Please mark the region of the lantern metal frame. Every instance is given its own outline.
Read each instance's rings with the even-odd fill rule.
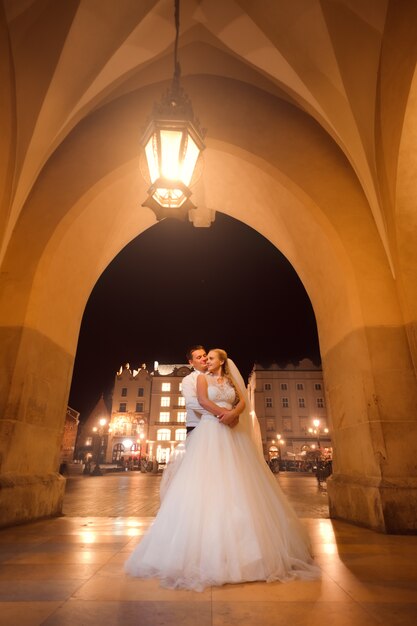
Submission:
[[[185,220],[190,209],[196,208],[190,199],[192,193],[188,185],[180,178],[172,179],[162,175],[163,158],[161,132],[170,131],[181,133],[181,140],[179,144],[178,155],[179,170],[183,164],[187,153],[189,138],[193,141],[198,152],[190,179],[189,186],[193,183],[198,162],[201,157],[201,152],[205,149],[204,140],[205,130],[201,129],[199,120],[195,117],[190,99],[181,86],[180,81],[181,70],[178,60],[179,14],[179,0],[175,0],[175,15],[176,35],[174,49],[174,74],[170,88],[164,93],[159,103],[154,104],[152,114],[142,138],[141,143],[144,149],[152,139],[153,159],[157,162],[158,176],[152,181],[151,167],[147,159],[147,165],[151,181],[148,191],[148,197],[141,206],[150,207],[155,213],[158,220],[167,217],[174,217],[178,219]],[[164,199],[159,190],[163,190],[167,192]]]

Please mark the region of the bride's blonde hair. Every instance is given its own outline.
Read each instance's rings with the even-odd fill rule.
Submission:
[[[228,357],[227,353],[225,350],[218,348],[212,348],[210,351],[216,352],[220,360],[224,361],[223,362],[221,366],[221,371],[223,376],[225,376],[230,377],[228,365],[227,361]]]
[[[235,404],[237,404],[239,400],[240,395],[236,385],[230,373],[228,365],[228,357],[227,352],[223,349],[218,348],[214,348],[209,351],[216,352],[220,360],[224,361],[221,366],[221,372],[223,376],[227,378],[230,384],[233,388],[235,392],[236,396],[236,400]]]

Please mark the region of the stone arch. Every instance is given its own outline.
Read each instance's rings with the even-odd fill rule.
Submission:
[[[187,81],[187,90],[210,129],[204,174],[194,193],[199,205],[235,216],[267,237],[292,263],[310,295],[317,321],[336,449],[335,478],[331,493],[333,514],[385,530],[410,523],[403,511],[401,521],[391,491],[380,487],[384,479],[397,477],[399,460],[395,450],[387,450],[382,417],[389,415],[397,429],[408,407],[394,405],[392,395],[383,388],[410,377],[410,358],[390,267],[358,180],[340,151],[319,126],[298,110],[262,91],[242,83],[213,77],[196,77]],[[156,222],[152,211],[138,207],[146,188],[139,174],[137,121],[145,116],[160,86],[153,86],[120,98],[81,123],[50,159],[26,203],[6,253],[2,313],[6,351],[3,356],[8,375],[3,384],[4,407],[8,422],[14,425],[8,435],[13,444],[3,449],[2,472],[20,477],[20,484],[3,495],[9,522],[16,518],[16,502],[26,502],[26,519],[59,510],[64,485],[54,474],[55,458],[45,458],[41,447],[30,446],[34,435],[41,433],[51,442],[57,439],[57,419],[67,400],[78,331],[86,301],[98,276],[124,245]],[[394,347],[399,365],[389,368],[390,354],[380,350],[381,342]],[[412,450],[402,454],[401,462],[411,467]],[[32,247],[26,246],[34,227],[38,235]],[[34,467],[42,478],[33,488]],[[393,515],[387,516],[384,498],[388,499]],[[45,477],[50,481],[49,496],[45,495]]]

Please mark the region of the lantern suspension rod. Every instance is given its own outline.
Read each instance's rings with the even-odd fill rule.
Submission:
[[[175,38],[174,51],[174,74],[173,81],[176,87],[179,88],[179,83],[181,71],[180,65],[178,59],[178,44],[179,40],[180,20],[180,0],[175,0],[175,6],[174,11],[176,34]]]

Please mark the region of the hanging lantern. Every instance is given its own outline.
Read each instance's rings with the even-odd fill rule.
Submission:
[[[154,210],[158,219],[165,217],[174,217],[185,219],[190,208],[195,208],[190,199],[191,193],[190,186],[201,151],[205,148],[199,122],[194,116],[191,102],[180,85],[180,66],[177,60],[179,25],[179,0],[175,0],[176,32],[173,81],[171,87],[163,96],[160,103],[154,105],[153,114],[142,139],[151,186],[148,190],[149,196],[142,206],[146,206]]]

